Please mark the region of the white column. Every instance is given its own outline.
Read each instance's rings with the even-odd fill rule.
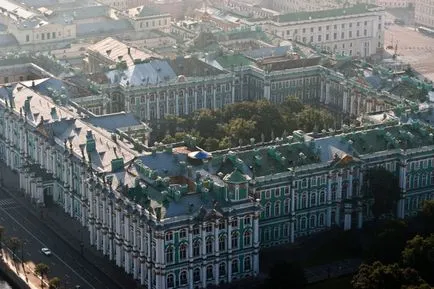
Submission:
[[[358,205],[358,221],[357,219],[358,223],[358,229],[361,229],[363,225],[363,207],[361,202],[359,202]]]
[[[147,271],[145,262],[141,260],[140,261],[140,281],[141,285],[144,285],[145,283],[145,276]]]
[[[407,163],[405,159],[400,165],[400,172],[399,176],[400,180],[401,196],[398,202],[397,211],[397,217],[401,219],[405,217],[405,203],[406,193],[407,173]]]
[[[116,227],[115,231],[116,235],[116,242],[115,240],[116,248],[116,265],[121,266],[121,250],[119,242],[121,238],[120,231],[120,208],[116,207],[116,213],[115,211],[116,218],[115,223],[116,221]]]
[[[189,260],[192,260],[193,256],[193,227],[191,226],[189,227],[188,236],[188,256]]]
[[[352,208],[350,203],[345,203],[344,208],[344,230],[350,230],[351,228],[352,217],[351,212]]]
[[[204,223],[201,225],[200,225],[202,241],[202,257],[205,258],[206,258],[206,224]]]
[[[193,270],[194,269],[190,268],[188,270],[188,285],[189,289],[193,289]]]
[[[220,279],[219,272],[219,264],[218,261],[215,265],[214,263],[214,273],[215,281],[215,285],[219,285],[219,277]]]
[[[231,267],[232,260],[228,260],[227,263],[227,267],[228,277],[227,275],[228,281],[226,282],[230,283],[232,280],[232,265]]]
[[[331,227],[332,208],[332,202],[331,198],[332,192],[331,184],[332,180],[330,175],[328,175],[327,178],[328,183],[327,190],[327,195],[326,193],[327,199],[327,218],[326,223],[327,227]]]
[[[202,288],[206,288],[206,280],[207,282],[206,274],[206,270],[207,266],[203,265],[202,264],[201,271],[201,278]]]
[[[290,187],[291,193],[291,231],[290,242],[293,243],[294,243],[295,239],[295,191],[294,186],[295,188],[295,182],[292,182],[292,186]]]
[[[214,242],[215,251],[214,249],[215,256],[219,256],[219,222],[217,219],[215,224],[213,224],[214,234],[214,238],[215,244]]]

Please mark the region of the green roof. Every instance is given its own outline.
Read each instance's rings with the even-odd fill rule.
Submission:
[[[369,12],[374,8],[379,8],[379,6],[370,4],[358,4],[353,6],[344,8],[325,10],[320,11],[304,12],[300,12],[292,13],[281,15],[277,18],[279,22],[289,22],[298,21],[313,20],[318,19],[335,17],[361,14]]]
[[[226,182],[234,184],[246,183],[250,178],[246,175],[241,172],[237,167],[233,172],[225,176],[223,180]]]
[[[226,55],[218,57],[216,60],[223,68],[229,68],[232,66],[236,67],[237,66],[247,66],[253,63],[248,59],[242,55],[236,54],[238,55]]]

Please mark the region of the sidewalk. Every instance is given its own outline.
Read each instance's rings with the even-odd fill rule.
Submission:
[[[123,269],[118,267],[100,252],[90,245],[89,238],[89,234],[87,228],[83,227],[77,220],[72,219],[69,215],[65,214],[62,208],[57,205],[53,205],[48,208],[44,208],[41,215],[40,209],[36,209],[32,203],[22,193],[18,192],[18,178],[17,174],[8,169],[5,164],[0,162],[1,176],[4,182],[3,186],[6,190],[14,199],[25,207],[37,218],[41,219],[45,225],[57,235],[68,245],[72,248],[86,260],[91,265],[103,273],[116,284],[119,288],[128,289],[140,288],[140,283],[133,279],[132,275],[127,275]],[[81,243],[83,246],[83,252],[81,252],[82,248]]]
[[[21,260],[17,257],[16,257],[14,262],[10,252],[2,248],[2,252],[0,254],[0,258],[1,258],[0,262],[2,262],[10,268],[10,270],[14,272],[19,278],[23,280],[30,289],[41,289],[41,280],[34,272],[34,265],[25,263],[24,266],[21,264]],[[45,279],[43,282],[45,286],[43,287],[47,288],[49,287],[47,282]]]

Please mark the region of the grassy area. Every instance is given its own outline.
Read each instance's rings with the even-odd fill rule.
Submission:
[[[352,289],[351,282],[352,277],[350,276],[343,276],[345,277],[331,279],[321,282],[313,284],[308,286],[307,289]]]

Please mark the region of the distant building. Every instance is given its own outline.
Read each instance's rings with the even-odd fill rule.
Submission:
[[[148,4],[152,1],[148,0],[98,0],[96,1],[100,3],[108,6],[115,9],[124,11],[125,10],[143,5]]]
[[[432,12],[434,9],[434,1],[429,1],[415,0],[415,21],[417,25],[425,26],[430,28],[434,28],[434,15]]]
[[[167,13],[159,11],[158,9],[152,7],[142,6],[132,8],[127,11],[127,16],[134,27],[135,31],[160,30],[167,33],[170,32],[171,19],[171,15]]]
[[[121,65],[126,68],[138,63],[159,57],[155,53],[149,52],[148,53],[133,47],[131,47],[113,38],[109,37],[87,48],[87,57],[85,60],[85,72],[91,73],[100,72],[112,66]]]
[[[284,39],[290,39],[303,43],[321,47],[324,49],[339,55],[363,57],[367,57],[372,55],[383,49],[384,37],[384,24],[385,18],[384,9],[378,6],[367,4],[359,4],[349,7],[330,10],[291,13],[277,16],[270,19],[259,19],[245,20],[250,25],[261,25],[263,30]]]
[[[69,41],[76,38],[76,24],[71,22],[55,23],[50,23],[41,15],[35,13],[28,9],[24,8],[6,0],[5,0],[0,3],[0,11],[2,12],[0,16],[0,22],[8,27],[8,32],[12,34],[20,45],[48,44],[54,42],[58,42],[67,40]]]

